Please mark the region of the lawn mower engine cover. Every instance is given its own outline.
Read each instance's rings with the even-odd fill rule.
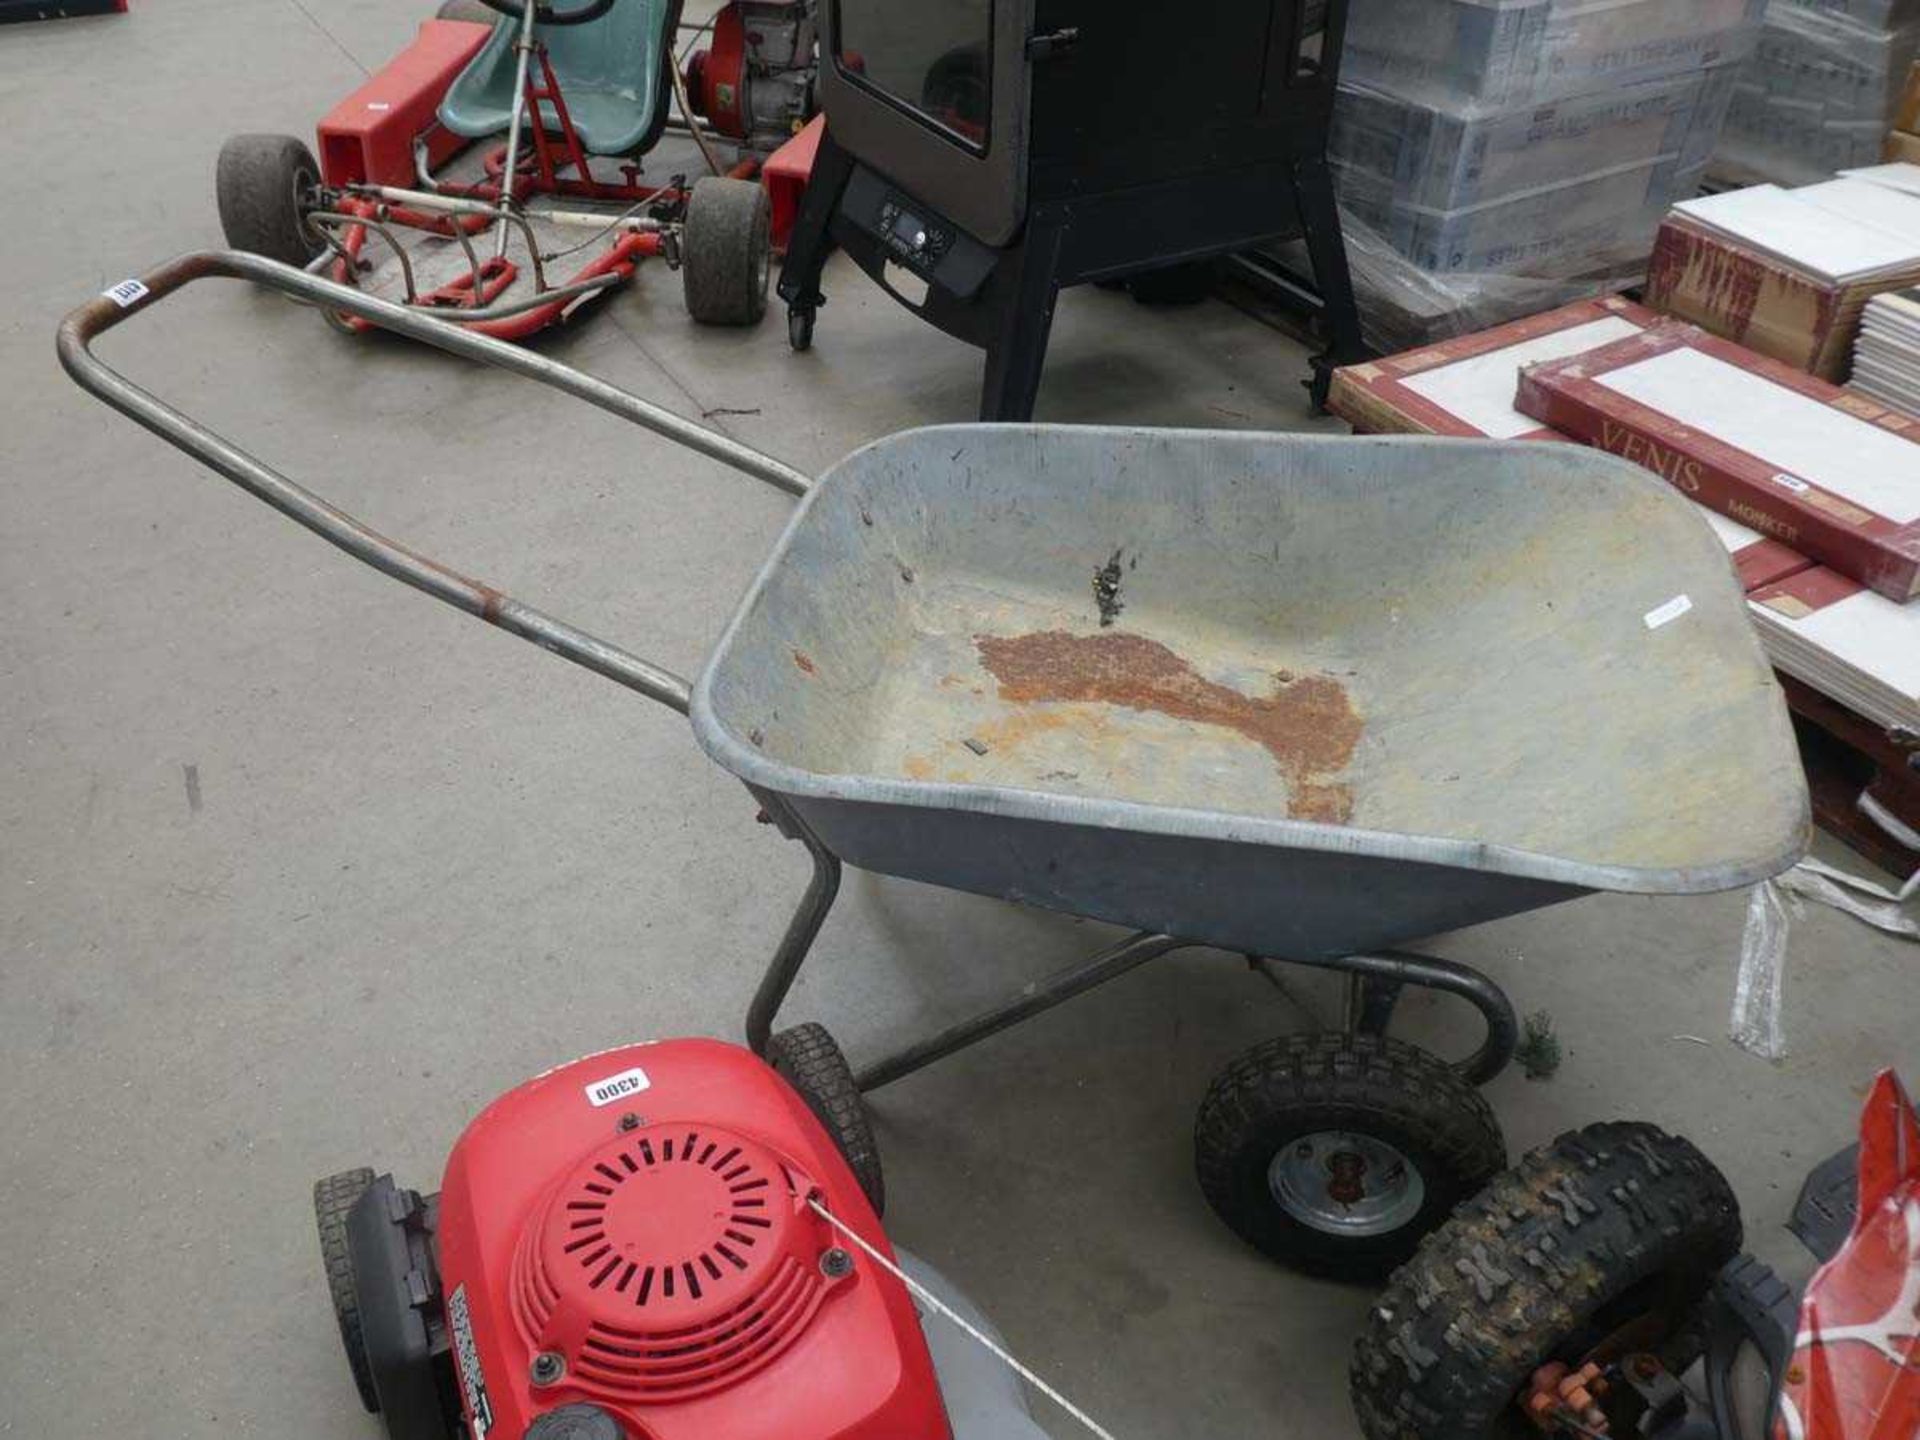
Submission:
[[[719,1041],[676,1040],[615,1050],[553,1070],[492,1103],[466,1130],[451,1154],[436,1208],[438,1283],[463,1413],[447,1430],[494,1440],[893,1440],[950,1435],[933,1364],[909,1293],[809,1207],[810,1196],[889,1255],[879,1223],[838,1151],[802,1100],[757,1057]]]

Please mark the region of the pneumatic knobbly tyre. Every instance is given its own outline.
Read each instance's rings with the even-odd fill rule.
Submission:
[[[1571,1132],[1532,1152],[1462,1206],[1394,1277],[1370,1312],[1354,1351],[1349,1380],[1356,1417],[1367,1440],[1479,1440],[1537,1435],[1514,1402],[1536,1368],[1553,1359],[1577,1366],[1599,1348],[1655,1352],[1676,1375],[1701,1353],[1700,1327],[1691,1324],[1716,1272],[1741,1247],[1742,1229],[1737,1204],[1725,1177],[1691,1144],[1644,1123],[1610,1122]]]
[[[307,145],[295,137],[269,134],[241,134],[230,137],[221,147],[216,166],[216,202],[223,232],[229,247],[303,268],[320,254],[324,244],[305,216],[320,181],[319,167]]]
[[[770,272],[770,206],[765,189],[758,182],[710,176],[695,181],[689,198],[682,241],[684,298],[689,315],[702,324],[745,327],[760,322],[767,307]]]
[[[808,1023],[777,1032],[769,1041],[766,1060],[804,1099],[846,1160],[877,1216],[884,1214],[885,1188],[880,1156],[863,1099],[842,1051],[823,1025]]]
[[[1302,1271],[1340,1279],[1377,1280],[1410,1257],[1421,1238],[1505,1165],[1504,1138],[1487,1102],[1452,1066],[1417,1047],[1385,1037],[1328,1033],[1276,1037],[1241,1054],[1216,1077],[1198,1112],[1194,1138],[1196,1175],[1209,1204],[1230,1228],[1269,1257]]]
[[[368,1413],[379,1413],[380,1405],[365,1344],[356,1287],[348,1245],[347,1220],[356,1202],[374,1184],[374,1171],[361,1166],[317,1181],[313,1189],[314,1209],[328,1287],[346,1356],[360,1398]]]

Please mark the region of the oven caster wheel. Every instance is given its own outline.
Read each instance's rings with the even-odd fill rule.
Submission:
[[[788,338],[791,349],[796,352],[806,352],[812,347],[816,312],[810,308],[795,306],[788,309]]]

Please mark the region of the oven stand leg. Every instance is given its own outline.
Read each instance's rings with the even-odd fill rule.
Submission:
[[[830,133],[823,134],[798,215],[790,235],[776,290],[789,307],[790,315],[805,315],[807,335],[810,343],[812,314],[825,300],[819,289],[824,266],[835,247],[830,226],[854,167],[851,156],[835,144]]]
[[[807,847],[813,866],[809,882],[750,1004],[746,1024],[746,1042],[754,1054],[765,1056],[776,1017],[838,894],[842,869],[840,861],[804,826],[796,826],[793,835]]]
[[[1297,156],[1292,164],[1295,194],[1317,290],[1323,302],[1321,312],[1327,332],[1327,348],[1312,358],[1313,378],[1308,383],[1315,413],[1324,413],[1333,368],[1366,359],[1367,353],[1362,337],[1350,271],[1329,166],[1323,154]]]
[[[1001,258],[1002,273],[989,282],[1000,289],[998,327],[988,345],[979,416],[982,422],[1025,422],[1032,419],[1057,299],[1059,263],[1069,221],[1037,214],[1029,216],[1025,236]]]
[[[1150,932],[1137,932],[1091,958],[1024,987],[1014,998],[857,1071],[854,1082],[863,1093],[877,1089],[1126,973],[1147,962],[1187,946],[1189,942]]]

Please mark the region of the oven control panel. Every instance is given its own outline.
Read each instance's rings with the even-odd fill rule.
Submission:
[[[901,196],[889,194],[881,204],[879,215],[881,237],[891,252],[902,262],[917,270],[930,271],[951,248],[955,234],[951,227],[929,217]]]
[[[977,293],[994,266],[998,253],[976,240],[924,202],[863,166],[855,167],[840,200],[840,217],[869,240],[871,251],[901,266],[955,298],[967,301]]]

